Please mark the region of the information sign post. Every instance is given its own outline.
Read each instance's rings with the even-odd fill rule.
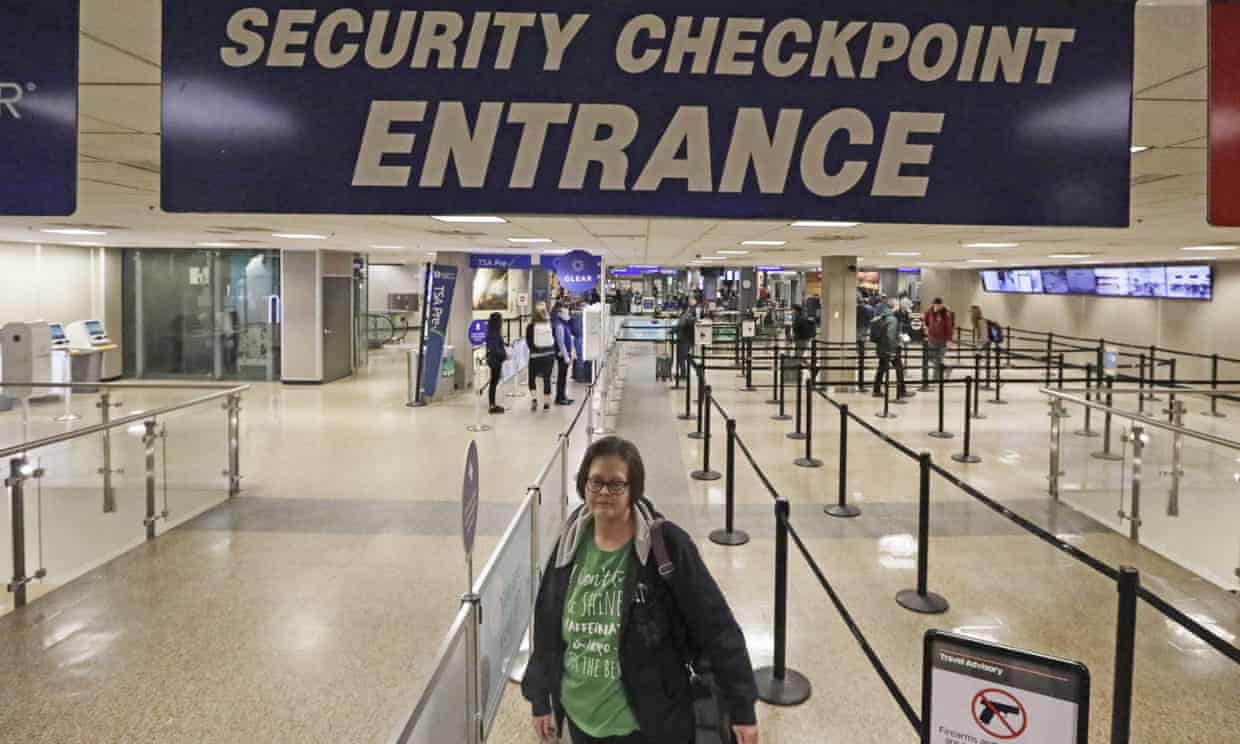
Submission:
[[[924,639],[922,744],[959,744],[963,742],[986,742],[990,744],[1087,744],[1090,680],[1088,669],[1082,664],[931,629]]]

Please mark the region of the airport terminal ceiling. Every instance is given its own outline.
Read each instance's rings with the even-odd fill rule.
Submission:
[[[379,260],[422,260],[431,251],[539,252],[578,248],[601,254],[610,264],[649,263],[681,265],[728,250],[729,265],[776,263],[805,267],[828,255],[858,256],[867,267],[910,265],[969,269],[1053,264],[1058,256],[1074,256],[1073,261],[1145,261],[1226,260],[1235,254],[1219,251],[1182,252],[1187,247],[1230,245],[1233,233],[1206,225],[1207,31],[1205,2],[1138,2],[1136,13],[1133,142],[1130,228],[1123,229],[955,227],[864,223],[850,226],[846,215],[802,214],[810,226],[796,226],[790,221],[682,219],[498,214],[502,222],[462,224],[409,216],[186,215],[162,213],[160,205],[160,3],[156,0],[86,0],[82,3],[79,183],[78,212],[70,218],[0,218],[0,242],[72,242],[124,247],[277,249],[303,247],[368,252]],[[323,239],[281,238],[274,234],[315,235]],[[43,233],[59,229],[88,230],[82,234]]]

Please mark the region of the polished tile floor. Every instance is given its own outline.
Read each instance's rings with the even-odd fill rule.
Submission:
[[[571,416],[569,408],[531,415],[523,398],[486,433],[467,433],[474,403],[465,396],[420,410],[405,409],[400,356],[378,354],[358,379],[319,388],[257,386],[246,396],[243,435],[244,494],[0,620],[0,700],[0,730],[15,741],[306,742],[383,742],[411,710],[465,582],[457,525],[462,454],[471,437],[479,440],[483,489],[478,554],[485,558]],[[817,399],[814,452],[827,463],[817,470],[792,466],[804,444],[784,438],[792,423],[771,421],[764,394],[737,392],[734,372],[711,372],[719,402],[736,417],[742,438],[779,492],[792,502],[793,523],[902,687],[919,709],[921,634],[930,627],[953,629],[1086,662],[1094,675],[1093,739],[1107,740],[1115,610],[1114,585],[1025,533],[940,479],[933,484],[930,585],[953,603],[949,614],[931,618],[910,614],[892,600],[915,576],[917,471],[915,463],[855,426],[850,427],[848,493],[865,512],[858,520],[833,520],[821,511],[837,494],[838,415]],[[970,467],[949,462],[960,441],[925,439],[934,417],[933,397],[920,395],[893,420],[869,419],[1007,505],[1109,562],[1138,565],[1145,584],[1233,640],[1240,632],[1240,600],[1046,495],[1047,406],[1033,389],[1004,391],[1014,402],[976,427],[975,450],[985,459]],[[699,442],[683,437],[692,427],[673,418],[684,397],[655,383],[648,347],[633,347],[618,428],[643,446],[652,472],[649,496],[693,533],[736,610],[758,664],[771,660],[773,514],[769,495],[742,456],[737,463],[737,524],[755,538],[743,548],[722,548],[704,540],[723,520],[723,481],[694,482],[685,475],[700,463]],[[917,740],[800,557],[792,556],[789,660],[815,684],[815,696],[798,709],[760,708],[765,742],[892,742]],[[1240,669],[1142,606],[1139,622],[1134,740],[1156,742],[1240,740]],[[214,410],[182,447],[215,493],[224,444],[222,412]],[[491,741],[533,744],[526,706],[510,685]],[[101,530],[92,460],[81,467],[84,533]],[[1071,483],[1096,484],[1099,462],[1081,463],[1065,460],[1065,504],[1073,503]],[[97,560],[101,547],[74,552],[72,529],[53,542],[69,567]],[[716,417],[712,465],[724,469],[723,423]],[[876,402],[853,393],[838,398],[870,413]],[[949,429],[959,431],[959,400],[949,395]],[[572,461],[578,460],[585,436],[570,442]],[[171,482],[204,483],[193,472]],[[1064,437],[1065,447],[1098,441]],[[1181,514],[1194,502],[1184,491]],[[547,488],[558,491],[558,468]]]

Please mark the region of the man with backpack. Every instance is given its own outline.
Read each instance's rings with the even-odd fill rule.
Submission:
[[[914,395],[906,390],[902,349],[905,337],[901,329],[900,320],[896,313],[899,306],[898,300],[891,299],[881,308],[880,313],[871,323],[869,331],[869,338],[876,346],[879,363],[873,386],[873,397],[883,397],[882,388],[889,371],[893,366],[896,372],[898,386],[897,397],[902,398],[910,398]]]

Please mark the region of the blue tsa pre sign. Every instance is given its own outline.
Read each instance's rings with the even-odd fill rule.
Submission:
[[[3,32],[3,42],[0,46],[0,215],[44,216],[69,215],[76,211],[79,0],[6,0],[0,3],[0,28]]]
[[[805,217],[912,223],[1121,226],[1128,225],[1134,0],[1080,3],[1033,0],[842,0],[838,2],[707,0],[512,0],[502,5],[391,0],[164,0],[162,205],[173,212],[457,214],[461,213],[596,214],[781,219]]]

